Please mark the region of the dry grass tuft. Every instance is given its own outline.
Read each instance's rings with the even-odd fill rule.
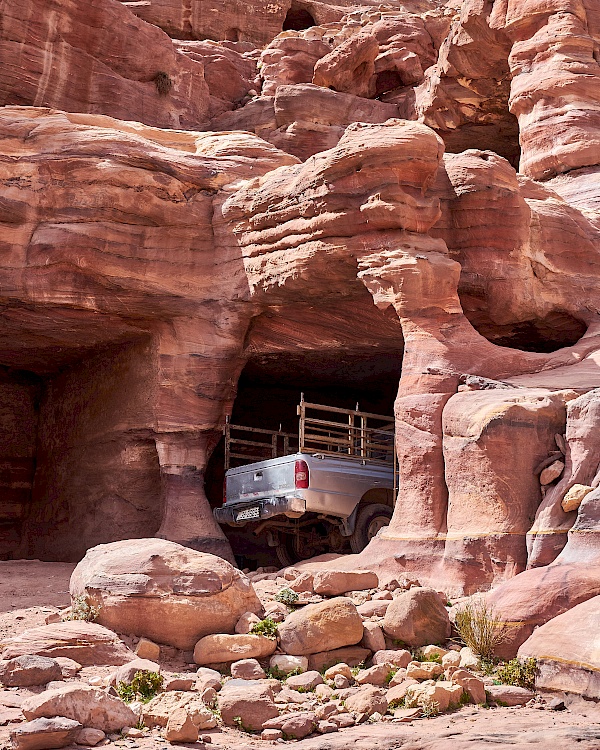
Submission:
[[[504,623],[500,622],[492,607],[488,606],[483,599],[469,601],[456,615],[455,622],[456,629],[466,645],[470,647],[472,651],[484,659],[491,659],[494,653],[495,648],[507,638],[508,626]]]

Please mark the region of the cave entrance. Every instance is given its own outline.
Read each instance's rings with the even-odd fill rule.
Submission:
[[[396,350],[380,351],[318,351],[298,353],[284,352],[251,356],[239,378],[237,395],[231,416],[233,424],[298,435],[298,422],[297,408],[303,393],[305,401],[351,410],[358,408],[362,411],[389,416],[393,423],[393,407],[401,371],[402,349],[396,338]],[[249,527],[232,528],[224,525],[224,529],[240,566],[255,569],[260,566],[280,565],[282,560],[266,542],[264,534],[257,537]],[[222,505],[225,467],[225,440],[221,439],[210,459],[206,474],[206,492],[212,507]],[[369,497],[370,502],[388,503],[393,507],[393,492],[381,490],[381,496]],[[345,547],[336,551],[351,551]]]
[[[160,515],[160,471],[156,447],[149,431],[154,419],[148,404],[148,383],[155,352],[148,334],[112,316],[56,308],[49,310],[26,306],[2,306],[0,316],[0,559],[29,558],[68,562],[80,560],[90,546],[119,539],[154,535]]]
[[[309,11],[302,7],[295,4],[292,4],[286,15],[282,29],[284,31],[288,30],[301,31],[315,26],[315,20]]]

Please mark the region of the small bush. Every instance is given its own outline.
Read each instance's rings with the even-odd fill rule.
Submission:
[[[516,658],[498,667],[496,674],[501,683],[530,689],[534,689],[537,670],[537,663],[536,659],[532,657],[521,661]]]
[[[160,71],[155,74],[153,79],[158,93],[160,96],[164,96],[168,95],[171,90],[173,86],[172,80],[168,73],[164,71]]]
[[[439,703],[432,700],[428,700],[423,703],[421,707],[422,709],[422,714],[423,718],[431,718],[437,716],[440,712],[439,707]]]
[[[163,678],[158,672],[142,671],[137,671],[130,684],[121,682],[117,684],[116,689],[119,696],[124,701],[128,703],[137,700],[143,703],[147,703],[159,693],[163,684]]]
[[[385,684],[388,685],[391,681],[397,672],[399,670],[396,668],[391,668],[387,675],[385,679]]]
[[[275,596],[275,600],[288,606],[294,606],[297,602],[299,598],[299,594],[291,589],[286,587],[281,589]]]
[[[439,654],[435,653],[425,655],[421,650],[417,650],[414,655],[414,659],[421,662],[432,662],[440,664],[443,662]]]
[[[250,630],[251,634],[261,635],[268,638],[275,639],[277,638],[277,629],[278,625],[275,621],[268,617],[254,624]]]
[[[86,596],[78,596],[73,599],[71,604],[70,613],[62,618],[65,621],[75,621],[75,620],[91,622],[95,622],[100,614],[100,608],[89,603]]]
[[[299,667],[289,672],[285,672],[281,670],[276,666],[270,667],[265,670],[267,678],[272,679],[276,679],[280,681],[285,681],[287,678],[301,674],[302,674],[302,671]]]
[[[476,600],[468,603],[457,613],[455,622],[456,628],[464,642],[477,654],[484,659],[491,659],[495,648],[506,639],[507,631],[507,626],[503,623],[498,622],[494,610],[482,600]]]

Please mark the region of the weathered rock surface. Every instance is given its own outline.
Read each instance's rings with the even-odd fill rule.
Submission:
[[[384,630],[389,636],[413,647],[444,641],[450,636],[450,622],[447,611],[438,593],[432,589],[420,588],[413,588],[408,591],[404,592],[391,602],[385,614],[383,625]]]
[[[315,593],[334,597],[350,591],[356,591],[377,588],[378,584],[378,578],[376,574],[370,571],[340,571],[326,570],[315,574],[313,582],[313,589]]]
[[[45,684],[54,680],[61,680],[63,676],[59,663],[53,659],[37,655],[24,655],[0,663],[0,683],[7,687],[26,687]]]
[[[72,597],[85,596],[99,608],[99,623],[120,632],[132,633],[184,649],[192,649],[201,638],[209,633],[233,631],[240,616],[247,611],[260,611],[261,605],[248,579],[225,560],[162,539],[141,539],[102,545],[89,550],[72,575],[70,588]]]
[[[222,634],[204,636],[196,643],[193,656],[195,663],[201,665],[233,662],[243,659],[259,659],[269,656],[274,653],[277,643],[275,639],[267,638],[263,636],[250,634],[236,634],[232,635]]]
[[[278,631],[281,649],[285,652],[297,656],[314,654],[356,644],[362,639],[363,633],[362,621],[353,603],[348,598],[338,597],[316,604],[311,604],[292,614],[279,626]]]
[[[81,684],[66,684],[59,689],[47,690],[38,695],[27,698],[22,705],[23,713],[28,720],[59,716],[71,719],[83,726],[101,730],[105,732],[113,732],[121,729],[126,726],[133,727],[137,722],[137,716],[123,701],[110,695],[102,690]]]
[[[135,659],[135,654],[127,648],[115,633],[100,625],[83,621],[69,621],[37,627],[25,631],[18,636],[8,639],[3,643],[2,658],[8,660],[25,655],[37,655],[51,658],[58,657],[67,657],[84,666],[95,665],[122,665]]]
[[[78,733],[82,728],[80,723],[71,719],[59,716],[51,718],[39,718],[19,726],[11,730],[10,735],[12,746],[18,750],[44,750],[63,747],[73,744]]]
[[[536,678],[536,688],[577,693],[594,700],[600,698],[600,630],[598,626],[600,615],[600,596],[596,596],[551,619],[536,629],[528,639],[519,647],[518,654],[519,658],[535,657],[537,661],[538,671]]]
[[[142,719],[145,725],[151,728],[156,727],[167,727],[170,716],[176,711],[183,709],[191,718],[198,729],[209,729],[216,726],[216,719],[213,713],[208,709],[199,693],[178,691],[170,691],[156,696],[142,707]]]
[[[265,722],[279,715],[279,711],[273,700],[273,693],[269,686],[252,681],[251,683],[241,684],[225,685],[218,698],[218,704],[223,722],[229,726],[236,726],[236,716],[241,721],[241,725],[249,730],[259,731]]]

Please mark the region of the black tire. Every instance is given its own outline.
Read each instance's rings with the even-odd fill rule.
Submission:
[[[360,505],[357,515],[354,533],[350,537],[350,544],[353,553],[358,553],[362,551],[382,527],[389,525],[393,513],[393,509],[386,505],[378,503]]]
[[[293,550],[291,543],[288,539],[288,535],[283,535],[283,539],[284,543],[280,544],[275,547],[275,551],[279,562],[283,569],[284,568],[289,567],[299,561]]]

